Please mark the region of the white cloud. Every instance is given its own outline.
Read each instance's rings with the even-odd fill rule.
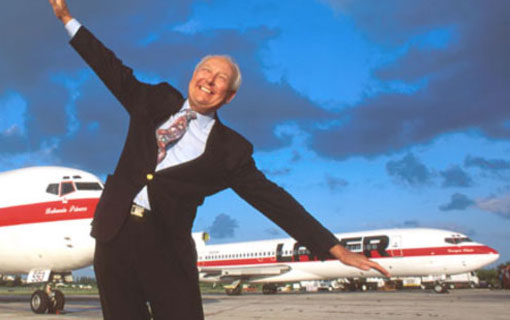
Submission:
[[[506,194],[501,196],[495,196],[484,199],[478,200],[476,202],[476,206],[482,210],[494,213],[506,219],[510,219],[510,194]]]
[[[0,96],[0,114],[2,115],[0,118],[0,131],[7,135],[18,134],[22,136],[25,132],[26,109],[27,105],[26,101],[18,92],[9,92],[3,96]]]

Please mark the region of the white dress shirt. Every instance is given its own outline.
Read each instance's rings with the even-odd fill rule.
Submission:
[[[187,132],[176,142],[168,146],[166,156],[156,167],[156,171],[184,163],[195,159],[202,155],[205,150],[207,139],[215,122],[213,114],[204,115],[197,112],[197,118],[189,121]],[[150,205],[147,192],[147,187],[145,186],[138,194],[134,200],[135,203],[145,208],[150,209]],[[185,109],[190,109],[188,100],[186,100],[180,111],[172,116],[164,123],[158,129],[166,129],[171,126],[176,119],[185,113]],[[157,158],[157,153],[153,156]]]
[[[202,155],[205,150],[207,139],[215,122],[214,113],[206,114],[201,114],[197,112],[197,118],[190,121],[187,130],[179,140],[167,146],[167,152],[165,158],[156,166],[155,171],[157,171],[184,163],[195,159]],[[150,205],[147,190],[147,186],[145,186],[137,195],[133,201],[137,204],[145,208],[150,210]],[[190,109],[189,102],[187,99],[178,113],[173,115],[157,129],[167,129],[179,117],[184,114],[186,109]],[[82,25],[74,18],[64,25],[71,39],[77,33]],[[155,159],[157,156],[157,151],[154,155]]]

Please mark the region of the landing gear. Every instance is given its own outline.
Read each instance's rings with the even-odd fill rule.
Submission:
[[[277,292],[277,286],[274,284],[264,284],[262,288],[263,295],[264,294],[276,294]]]
[[[45,290],[37,290],[33,293],[31,297],[30,304],[32,311],[37,314],[42,314],[47,312],[51,314],[57,314],[61,312],[64,308],[65,302],[65,298],[63,293],[59,290],[52,290],[50,286],[47,283]]]
[[[436,282],[433,287],[434,292],[442,294],[447,293],[448,293],[448,291],[447,287],[444,283],[440,282]]]
[[[62,312],[64,308],[65,304],[65,297],[62,291],[53,288],[52,285],[57,281],[64,281],[71,282],[66,277],[70,277],[70,274],[54,274],[52,272],[48,280],[44,285],[42,289],[37,290],[33,293],[31,297],[30,304],[32,311],[37,314],[49,313],[52,314],[58,314]]]
[[[50,293],[50,305],[48,308],[48,313],[57,314],[61,312],[64,308],[65,302],[65,298],[63,293],[59,290],[54,290],[53,292],[52,290],[53,296]]]
[[[49,296],[48,295],[45,291],[41,290],[36,290],[32,295],[31,297],[30,304],[32,311],[37,314],[42,314],[46,312],[47,311],[50,304]]]

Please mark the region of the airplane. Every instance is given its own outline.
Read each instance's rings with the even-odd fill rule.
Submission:
[[[65,297],[61,291],[53,289],[51,285],[54,281],[72,281],[71,271],[92,265],[95,245],[94,239],[89,235],[91,228],[90,223],[103,188],[103,185],[99,178],[85,171],[62,167],[29,167],[0,173],[0,232],[0,274],[28,274],[26,283],[40,283],[44,285],[42,290],[36,290],[32,295],[30,302],[32,310],[36,313],[58,313],[64,309]]]
[[[207,234],[197,232],[194,236],[198,257],[198,268],[200,281],[216,283],[232,283],[225,286],[227,295],[240,295],[242,282],[263,284],[262,291],[266,294],[277,293],[277,284],[282,283],[309,280],[319,280],[362,277],[383,277],[375,270],[364,271],[343,264],[332,258],[321,261],[293,238],[210,245],[206,245]],[[473,271],[496,261],[499,257],[499,253],[486,245],[472,241],[469,237],[459,233],[445,230],[422,228],[380,230],[335,234],[341,245],[354,252],[365,255],[389,270],[393,278],[417,276],[441,276],[458,274]],[[447,291],[444,283],[438,281],[433,290],[441,294]]]
[[[65,298],[62,292],[53,288],[51,284],[56,281],[71,281],[71,271],[92,265],[95,243],[90,234],[90,223],[104,185],[97,176],[81,170],[62,167],[31,167],[0,173],[0,191],[3,196],[0,202],[0,274],[28,274],[27,283],[43,283],[43,289],[33,292],[30,302],[32,310],[36,313],[58,313],[64,309]],[[263,283],[263,293],[275,293],[277,283],[298,281],[356,277],[369,277],[380,276],[376,271],[364,271],[343,265],[338,261],[331,259],[320,261],[304,247],[291,238],[213,245],[206,244],[209,237],[206,232],[193,233],[198,255],[197,266],[201,282],[233,283],[226,290],[227,294],[240,294],[242,282]],[[472,271],[497,260],[499,256],[497,251],[485,245],[474,242],[466,236],[455,232],[441,230],[416,228],[381,230],[341,234],[336,235],[343,246],[373,259],[389,270],[393,276],[421,276],[454,274]]]

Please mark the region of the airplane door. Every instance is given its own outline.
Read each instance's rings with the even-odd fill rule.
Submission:
[[[403,256],[402,247],[402,237],[399,235],[395,236],[392,236],[389,248],[391,251],[393,257],[401,257]]]
[[[277,243],[276,254],[276,258],[277,262],[289,262],[291,261],[291,257],[289,256],[284,256],[284,245],[283,243],[279,243],[278,245]]]

